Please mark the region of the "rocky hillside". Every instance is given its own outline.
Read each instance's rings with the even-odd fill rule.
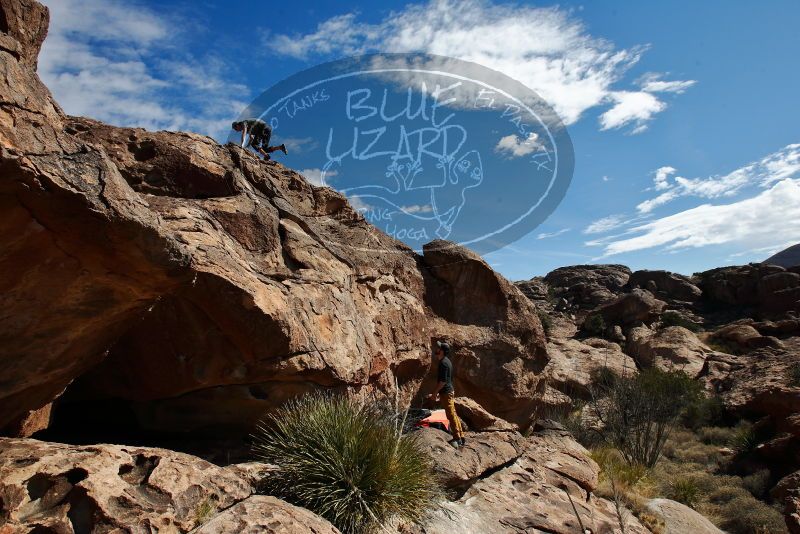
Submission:
[[[399,399],[404,406],[417,405],[431,387],[431,347],[443,338],[453,345],[459,413],[470,428],[466,447],[453,451],[440,430],[423,430],[419,437],[430,451],[448,498],[425,525],[393,525],[398,532],[576,532],[582,523],[594,532],[647,533],[649,526],[597,493],[601,468],[562,426],[543,417],[589,395],[593,371],[605,367],[623,373],[653,367],[683,370],[723,402],[731,417],[754,420],[769,432],[753,460],[769,466],[773,501],[785,504],[789,527],[800,533],[800,385],[792,381],[800,360],[800,269],[766,265],[727,267],[688,277],[662,271],[635,271],[616,265],[566,267],[527,282],[511,284],[469,250],[444,241],[430,242],[419,255],[371,226],[336,191],[311,185],[295,171],[200,135],[113,127],[86,118],[66,116],[36,75],[37,56],[48,29],[48,10],[33,0],[0,0],[0,372],[0,533],[205,532],[338,532],[331,524],[309,511],[257,493],[258,480],[269,476],[269,467],[244,461],[245,437],[264,413],[303,393],[321,390]],[[667,501],[653,505],[678,517],[679,524],[700,524],[704,519]]]
[[[781,251],[767,259],[762,263],[777,265],[788,268],[800,265],[800,244],[796,244]]]

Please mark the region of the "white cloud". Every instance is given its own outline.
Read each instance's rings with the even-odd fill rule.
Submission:
[[[325,172],[323,177],[323,170],[319,168],[311,168],[309,169],[300,170],[300,174],[305,177],[308,182],[314,185],[328,187],[332,178],[338,175],[338,171],[329,171]]]
[[[554,232],[546,233],[539,233],[535,238],[539,240],[551,238],[559,236],[571,230],[570,228],[565,228]]]
[[[411,4],[399,11],[390,13],[380,22],[373,24],[359,21],[352,13],[331,18],[319,24],[315,31],[307,34],[285,35],[266,34],[263,42],[275,53],[306,59],[312,56],[361,53],[371,51],[394,52],[425,52],[474,62],[504,73],[530,87],[551,104],[566,124],[573,124],[589,109],[613,102],[614,106],[602,123],[604,129],[618,128],[632,124],[636,132],[643,131],[647,121],[666,108],[666,104],[650,93],[683,84],[684,89],[694,83],[686,81],[663,82],[653,73],[651,88],[632,92],[618,90],[615,86],[630,67],[638,62],[646,47],[618,49],[609,41],[589,34],[582,22],[569,11],[556,7],[543,8],[508,4],[494,4],[487,0],[431,0],[424,4]]]
[[[647,124],[655,115],[666,109],[666,104],[651,93],[644,91],[614,91],[609,94],[609,98],[615,103],[613,107],[600,116],[601,130],[618,129],[628,125],[634,125],[632,133],[641,133],[647,128]]]
[[[661,167],[656,171],[654,180],[655,190],[664,191],[654,198],[641,202],[636,209],[641,213],[647,213],[677,198],[688,196],[711,199],[730,197],[738,193],[747,186],[764,187],[785,179],[800,176],[800,144],[791,144],[776,152],[724,175],[690,179],[675,175],[677,171],[674,167]],[[675,177],[670,181],[671,176]]]
[[[228,131],[231,119],[239,114],[249,96],[247,88],[227,79],[228,65],[213,56],[199,58],[187,53],[181,53],[175,45],[181,24],[143,6],[115,0],[44,0],[51,11],[51,25],[39,60],[39,73],[67,114],[90,116],[120,126],[137,126],[153,129],[188,130],[221,137]]]
[[[624,215],[619,214],[604,217],[589,224],[583,231],[584,234],[592,234],[605,233],[619,227],[625,223],[626,219]]]
[[[531,132],[526,139],[522,139],[515,134],[511,134],[500,139],[495,147],[495,152],[508,155],[511,157],[522,157],[531,154],[539,148],[538,137],[536,133]]]
[[[640,87],[645,91],[650,92],[663,92],[680,94],[684,92],[695,84],[696,80],[674,81],[667,81],[661,80],[661,74],[655,73],[648,73],[639,80]]]
[[[433,209],[431,205],[411,205],[407,206],[401,206],[401,210],[407,214],[428,213],[432,213]]]
[[[654,181],[656,191],[657,190],[663,190],[669,188],[668,178],[672,175],[678,171],[674,168],[669,166],[663,166],[656,170]]]
[[[367,203],[360,197],[356,195],[348,196],[348,201],[352,208],[356,211],[362,214],[372,209],[373,207]]]
[[[628,233],[637,234],[632,237],[614,238],[602,242],[605,256],[659,247],[674,250],[703,247],[711,245],[732,244],[747,248],[766,248],[800,240],[800,180],[785,179],[774,184],[768,189],[753,197],[725,205],[712,205],[706,204],[633,227]]]

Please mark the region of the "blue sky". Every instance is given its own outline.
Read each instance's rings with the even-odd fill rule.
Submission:
[[[663,268],[687,274],[721,265],[757,261],[800,239],[800,108],[798,104],[800,3],[786,0],[760,4],[742,1],[676,2],[564,2],[558,3],[456,1],[347,3],[296,0],[290,3],[181,1],[50,0],[52,27],[40,61],[39,72],[67,113],[89,115],[115,124],[196,131],[225,140],[230,123],[252,99],[274,83],[315,64],[359,52],[425,51],[478,62],[525,83],[549,101],[568,125],[575,152],[575,175],[565,199],[549,219],[527,236],[485,258],[509,279],[522,279],[575,263],[623,263],[635,268]],[[301,163],[290,154],[283,162],[291,167]]]

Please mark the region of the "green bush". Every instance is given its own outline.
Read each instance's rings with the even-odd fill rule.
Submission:
[[[697,332],[700,331],[700,326],[684,317],[679,313],[673,310],[666,310],[661,317],[661,327],[679,326],[683,327],[693,332]]]
[[[700,395],[700,385],[680,371],[662,371],[653,367],[635,375],[610,377],[607,373],[603,378],[594,382],[592,388],[591,414],[602,423],[604,438],[608,444],[617,448],[629,463],[653,467],[660,457],[665,443],[679,419],[689,405],[697,401]]]
[[[589,316],[584,322],[583,329],[587,332],[593,335],[602,336],[604,335],[606,328],[606,324],[603,316],[598,313],[596,313]]]
[[[694,508],[700,500],[702,496],[701,489],[696,480],[692,477],[679,477],[670,482],[667,497],[690,507]]]
[[[344,533],[375,532],[394,518],[418,522],[434,507],[440,493],[432,473],[431,459],[419,444],[414,434],[403,435],[396,417],[388,408],[356,400],[350,397],[313,394],[292,401],[271,415],[259,425],[254,440],[254,451],[259,460],[278,466],[262,483],[265,492],[306,508],[327,519]]]
[[[702,427],[696,431],[701,442],[708,445],[715,445],[722,446],[730,444],[736,432],[735,429],[727,427]]]
[[[542,310],[537,310],[537,314],[540,321],[544,330],[545,334],[549,334],[552,326],[552,320],[550,316],[546,312]]]
[[[719,397],[715,396],[706,397],[705,395],[699,395],[695,402],[688,405],[682,417],[683,424],[689,428],[697,430],[702,427],[716,426],[720,426],[724,425],[726,411],[723,402]]]
[[[752,424],[746,423],[741,423],[736,427],[735,432],[731,440],[730,445],[738,455],[745,455],[753,451],[759,443],[757,434]]]

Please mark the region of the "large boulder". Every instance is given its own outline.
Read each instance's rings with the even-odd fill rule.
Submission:
[[[790,534],[800,534],[800,470],[783,477],[776,486],[771,491],[771,495],[776,501],[784,505],[785,520]]]
[[[663,534],[725,534],[705,517],[691,508],[678,502],[667,499],[659,498],[648,501],[646,505],[647,510],[657,518],[664,524]]]
[[[448,433],[434,428],[427,428],[418,431],[417,438],[422,447],[430,453],[434,463],[434,470],[444,487],[464,490],[480,478],[505,466],[516,460],[526,448],[526,440],[521,434],[512,431],[498,432],[465,432],[465,445],[456,449],[448,443],[452,436]]]
[[[91,428],[106,429],[130,414],[124,426],[159,431],[246,433],[264,412],[299,394],[320,389],[391,395],[401,392],[404,403],[417,396],[431,368],[431,346],[435,339],[449,338],[458,351],[456,386],[492,413],[516,422],[526,422],[546,357],[543,331],[530,301],[474,254],[443,242],[427,247],[423,257],[369,225],[338,192],[310,185],[301,175],[272,162],[266,163],[235,145],[223,146],[204,136],[108,126],[88,119],[64,116],[36,75],[35,59],[47,28],[47,9],[32,0],[1,0],[2,16],[9,31],[0,35],[0,275],[0,433],[30,433],[47,422],[41,410],[61,395],[51,417],[55,426],[73,428],[92,413]]]
[[[636,363],[632,358],[623,352],[618,344],[598,338],[589,338],[584,340],[570,339],[553,339],[547,344],[550,360],[544,372],[549,385],[571,397],[579,397],[588,398],[590,392],[589,388],[594,372],[603,368],[607,368],[618,375],[626,375],[636,371]]]
[[[298,507],[276,498],[268,496],[254,495],[240,502],[214,517],[194,531],[194,534],[339,534],[340,531],[324,519],[303,508]]]
[[[753,349],[770,347],[778,349],[783,348],[783,344],[777,338],[770,336],[763,336],[760,331],[750,324],[744,323],[736,323],[723,326],[712,333],[711,339],[719,343],[724,347],[730,349],[734,352],[746,352]]]
[[[625,328],[642,324],[649,324],[657,320],[665,307],[666,303],[656,298],[648,290],[634,289],[629,293],[624,294],[615,300],[600,306],[588,314],[583,327],[591,331],[594,327],[593,323],[599,315],[606,327],[617,325]]]
[[[688,277],[682,275],[661,270],[640,270],[632,273],[629,278],[627,287],[634,288],[650,289],[657,296],[666,300],[694,302],[699,299],[702,293],[700,289],[695,285],[691,281]]]
[[[543,280],[551,289],[554,295],[565,299],[573,306],[584,309],[590,309],[613,300],[621,293],[623,288],[627,283],[631,273],[630,269],[622,265],[582,265],[562,267],[554,270],[546,275]]]
[[[488,412],[474,400],[467,397],[458,397],[454,400],[457,414],[462,421],[466,423],[470,430],[483,432],[492,431],[505,431],[518,430],[518,425],[515,425],[493,415]]]
[[[636,360],[640,367],[645,368],[654,367],[663,370],[680,370],[694,378],[700,373],[703,368],[707,355],[713,352],[709,347],[702,343],[694,333],[684,327],[673,326],[655,330],[645,327],[635,327],[628,333],[626,345],[626,352]]]
[[[560,433],[542,433],[531,436],[523,455],[509,465],[474,483],[458,501],[444,504],[444,510],[437,511],[425,527],[411,527],[410,532],[430,534],[469,534],[478,533],[517,534],[521,532],[546,532],[556,534],[573,534],[580,531],[580,523],[594,532],[616,532],[620,529],[613,503],[591,493],[597,485],[599,467],[588,456],[588,452],[571,438]],[[629,512],[624,513],[625,531],[631,534],[649,534],[648,530]]]

